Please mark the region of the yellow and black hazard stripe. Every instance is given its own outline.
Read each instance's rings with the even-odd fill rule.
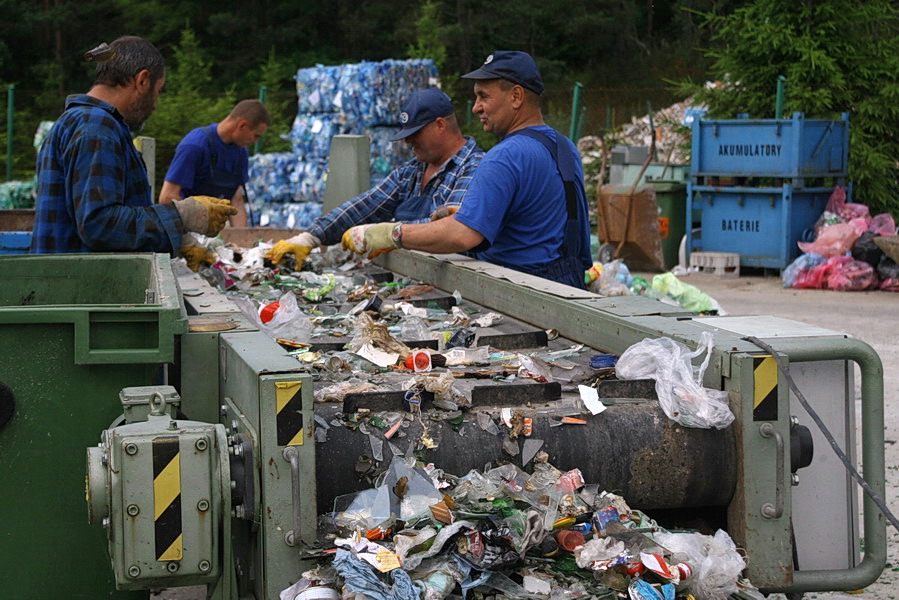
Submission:
[[[179,437],[174,436],[155,437],[152,444],[153,470],[155,555],[157,561],[181,560],[183,556],[183,537],[181,507],[181,479]]]
[[[771,356],[758,356],[753,359],[754,394],[753,401],[753,421],[775,421],[778,417],[778,368],[775,359]]]
[[[304,436],[302,406],[302,384],[299,380],[289,382],[276,382],[276,418],[277,446],[291,446],[304,445]]]

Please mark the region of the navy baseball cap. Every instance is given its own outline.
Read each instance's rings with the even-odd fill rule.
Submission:
[[[544,89],[542,77],[535,61],[529,54],[519,51],[509,51],[497,50],[488,56],[481,67],[460,77],[466,79],[484,80],[501,78],[522,86],[540,95]]]
[[[454,111],[450,98],[443,92],[435,87],[415,92],[405,101],[400,114],[400,122],[403,128],[389,139],[393,141],[401,140],[415,133],[439,117],[446,117],[452,115]]]

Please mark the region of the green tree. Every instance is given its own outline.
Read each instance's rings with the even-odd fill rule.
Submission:
[[[410,44],[407,48],[407,55],[411,58],[429,58],[433,60],[439,72],[444,73],[446,68],[448,55],[445,38],[446,26],[441,24],[440,6],[436,0],[425,0],[420,9],[420,14],[415,23],[416,36],[414,44]]]
[[[233,88],[228,88],[223,91],[211,87],[210,62],[200,47],[192,30],[187,28],[182,31],[180,44],[174,49],[174,64],[167,69],[166,86],[158,102],[158,106],[148,121],[143,135],[155,137],[157,151],[156,182],[162,181],[178,143],[190,130],[221,120],[229,113],[236,100]]]
[[[290,151],[290,144],[284,137],[289,131],[297,111],[295,80],[293,76],[295,69],[277,54],[273,46],[269,51],[266,61],[257,70],[256,78],[260,87],[264,86],[267,91],[266,105],[272,118],[272,123],[262,141],[261,152],[281,152]]]
[[[854,185],[855,200],[869,205],[873,212],[887,211],[899,216],[899,171],[896,158],[899,154],[899,86],[895,77],[899,69],[899,16],[889,0],[872,0],[846,3],[840,0],[813,0],[785,3],[778,0],[754,0],[726,17],[710,13],[705,15],[705,26],[713,30],[717,46],[708,51],[714,76],[724,84],[714,88],[695,83],[686,86],[699,100],[708,104],[712,117],[731,118],[738,113],[748,113],[754,117],[772,117],[774,112],[776,81],[779,75],[786,76],[785,113],[802,112],[809,118],[832,118],[843,112],[850,113],[849,173]]]

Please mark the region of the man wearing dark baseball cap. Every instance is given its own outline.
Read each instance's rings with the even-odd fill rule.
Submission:
[[[266,256],[277,264],[287,254],[293,254],[298,269],[314,247],[337,243],[344,232],[352,226],[391,219],[397,222],[415,223],[429,220],[434,213],[441,215],[458,209],[483,153],[473,138],[462,136],[450,98],[439,89],[431,88],[414,92],[405,102],[398,117],[401,128],[391,139],[395,141],[401,140],[412,148],[416,158],[394,170],[377,186],[345,202],[328,213],[316,219],[308,229],[289,239],[278,241]]]
[[[517,51],[496,51],[489,55],[482,66],[475,70],[462,76],[463,79],[482,80],[502,79],[521,86],[539,95],[544,92],[544,86],[540,72],[534,59],[528,53]]]
[[[545,124],[540,107],[540,96],[545,88],[535,60],[526,52],[501,50],[491,53],[481,66],[461,77],[474,81],[475,104],[472,111],[479,116],[483,129],[501,137],[501,141],[487,152],[480,164],[461,208],[451,217],[438,222],[413,225],[383,223],[353,228],[343,235],[344,246],[359,252],[400,247],[437,253],[472,251],[476,258],[584,290],[584,273],[592,264],[589,243],[589,223],[581,159],[572,141]]]

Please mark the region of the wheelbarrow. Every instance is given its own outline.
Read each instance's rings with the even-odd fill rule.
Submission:
[[[659,212],[654,186],[638,186],[653,156],[655,149],[655,133],[653,129],[651,146],[643,165],[632,185],[618,184],[599,185],[597,193],[597,221],[600,244],[597,260],[603,264],[619,258],[623,260],[630,270],[645,271],[665,271],[659,219]]]

